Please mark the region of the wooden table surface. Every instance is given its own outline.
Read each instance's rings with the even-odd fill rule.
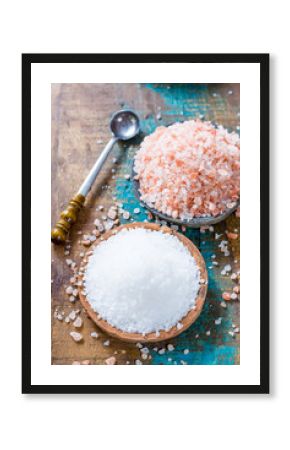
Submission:
[[[56,222],[61,211],[80,185],[110,136],[108,125],[111,114],[122,107],[134,108],[141,118],[142,133],[148,134],[158,126],[201,116],[235,131],[239,130],[239,85],[235,84],[158,84],[52,84],[52,225]],[[101,217],[116,198],[130,213],[133,221],[145,221],[147,214],[134,197],[131,181],[124,177],[131,172],[132,160],[138,146],[138,142],[129,145],[115,145],[114,150],[103,168],[69,237],[69,256],[63,248],[52,245],[52,346],[51,350],[52,364],[71,364],[75,361],[88,364],[104,364],[108,357],[115,356],[118,364],[135,364],[136,359],[141,359],[139,349],[133,344],[127,344],[109,337],[109,346],[102,345],[108,338],[86,315],[78,301],[71,303],[65,291],[73,274],[65,259],[72,259],[79,266],[82,252],[87,250],[79,242],[83,234],[92,234],[94,220]],[[219,247],[221,240],[227,240],[226,230],[239,233],[239,219],[234,213],[230,218],[214,227],[214,231],[189,230],[185,233],[199,248],[206,262],[209,276],[208,294],[203,312],[197,321],[181,335],[170,341],[175,347],[174,351],[159,354],[155,347],[162,349],[166,343],[148,345],[151,359],[143,360],[143,364],[239,364],[240,358],[239,333],[231,336],[234,326],[239,328],[239,300],[228,301],[226,308],[222,307],[222,292],[232,290],[234,284],[229,275],[222,275],[221,271],[226,264],[230,264],[234,272],[239,271],[239,239],[229,241],[230,256],[225,257]],[[70,311],[79,309],[84,322],[80,331],[83,335],[83,342],[75,343],[69,333],[76,330],[72,324],[56,318],[56,310],[65,318]],[[96,330],[100,337],[96,340],[89,335]],[[217,267],[212,265],[212,254],[216,254]],[[137,206],[142,210],[137,216],[133,211]],[[219,317],[223,317],[220,326],[214,323]],[[104,205],[104,212],[97,210],[100,205]],[[190,353],[184,354],[186,348]]]

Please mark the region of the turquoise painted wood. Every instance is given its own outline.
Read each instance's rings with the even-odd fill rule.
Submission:
[[[229,276],[222,276],[221,271],[225,264],[231,264],[235,271],[239,270],[239,248],[233,248],[229,257],[224,257],[218,246],[223,238],[227,240],[225,230],[239,229],[239,219],[234,215],[226,221],[215,226],[213,231],[187,230],[185,234],[200,250],[206,262],[209,276],[208,294],[203,312],[197,321],[187,330],[175,339],[170,341],[175,347],[174,351],[163,354],[157,353],[165,344],[153,345],[148,346],[152,349],[152,358],[148,364],[181,364],[204,365],[223,364],[228,365],[239,364],[240,359],[239,342],[239,333],[233,338],[229,333],[234,326],[239,327],[239,301],[227,302],[227,308],[221,307],[222,293],[233,288],[233,282]],[[213,121],[235,131],[239,130],[239,85],[231,85],[180,84],[170,85],[148,85],[139,85],[140,92],[143,96],[151,91],[160,96],[161,109],[156,108],[149,114],[135,108],[142,118],[141,126],[144,134],[150,134],[158,125],[167,125],[177,121],[187,120],[198,117]],[[130,211],[133,221],[143,221],[147,219],[146,211],[135,198],[130,180],[123,179],[125,174],[131,173],[134,155],[138,148],[138,143],[128,147],[122,154],[122,167],[121,172],[116,181],[114,196],[124,204],[124,208]],[[217,267],[212,265],[212,255],[216,255]],[[215,325],[215,320],[221,317],[222,321],[220,325]],[[135,215],[133,211],[137,206],[142,211]],[[188,354],[183,354],[186,349],[190,350]],[[162,120],[157,119],[159,112]],[[219,236],[216,240],[216,232]]]

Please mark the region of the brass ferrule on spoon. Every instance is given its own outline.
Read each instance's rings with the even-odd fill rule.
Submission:
[[[133,138],[140,132],[140,120],[136,113],[130,110],[120,110],[113,115],[110,122],[110,126],[113,136],[105,147],[78,191],[76,195],[70,200],[65,210],[60,214],[60,218],[51,232],[51,241],[55,244],[64,244],[67,238],[67,236],[72,226],[77,220],[78,214],[84,204],[85,199],[93,184],[102,167],[113,147],[115,143],[119,140],[125,141]]]

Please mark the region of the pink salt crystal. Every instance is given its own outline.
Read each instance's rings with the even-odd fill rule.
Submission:
[[[115,365],[116,363],[116,358],[113,356],[110,357],[105,360],[105,363],[108,365]]]
[[[227,232],[227,237],[231,240],[236,240],[238,238],[238,234],[237,233]]]
[[[230,301],[231,299],[231,294],[227,292],[225,292],[222,294],[222,298],[226,301]]]
[[[235,204],[239,197],[240,140],[237,133],[230,133],[222,127],[216,128],[209,122],[203,122],[199,120],[193,120],[181,123],[176,123],[169,127],[158,127],[155,132],[145,138],[135,158],[134,168],[140,183],[140,191],[142,200],[150,206],[154,206],[158,210],[175,218],[188,219],[196,217],[216,216],[225,211],[228,205]]]

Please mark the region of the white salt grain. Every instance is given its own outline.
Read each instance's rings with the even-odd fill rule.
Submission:
[[[93,309],[113,326],[127,332],[149,333],[169,329],[176,325],[179,330],[182,328],[181,320],[195,304],[195,300],[199,289],[200,272],[194,259],[186,247],[175,236],[165,233],[143,229],[123,230],[97,246],[87,265],[85,286],[87,293],[87,298]]]
[[[83,338],[82,334],[77,332],[70,332],[70,336],[72,337],[75,342],[80,342]]]
[[[73,326],[77,328],[81,328],[83,324],[83,322],[82,318],[78,316],[73,323]]]
[[[97,332],[91,332],[90,334],[92,338],[98,339],[99,335]]]

